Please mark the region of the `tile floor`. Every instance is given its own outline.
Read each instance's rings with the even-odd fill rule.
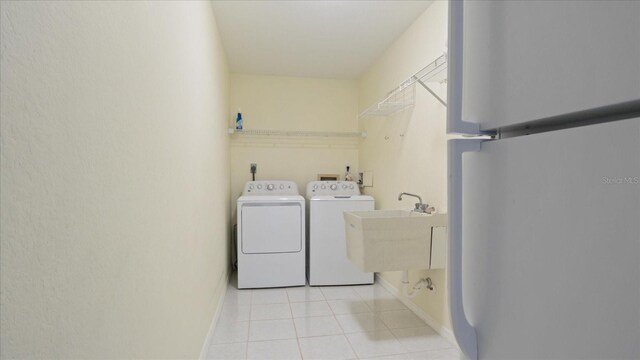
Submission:
[[[456,360],[461,358],[455,347],[427,325],[380,285],[325,287],[303,287],[270,289],[238,290],[234,278],[228,286],[222,309],[206,359],[275,359],[279,360],[298,359],[312,359],[335,360],[346,359],[411,360],[415,359]]]

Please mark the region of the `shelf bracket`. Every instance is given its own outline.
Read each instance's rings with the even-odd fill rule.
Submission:
[[[447,105],[447,103],[439,96],[427,85],[421,80],[420,79],[416,79],[417,82],[421,85],[432,95],[441,103],[446,107]]]

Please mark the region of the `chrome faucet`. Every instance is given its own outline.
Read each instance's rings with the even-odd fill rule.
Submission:
[[[415,207],[413,211],[421,213],[427,213],[429,214],[436,210],[434,209],[436,208],[431,207],[430,208],[428,204],[424,204],[420,196],[414,194],[403,192],[401,192],[398,197],[398,200],[401,201],[403,195],[411,196],[417,198],[419,202],[415,203]]]
[[[414,211],[423,213],[426,212],[427,204],[423,204],[421,197],[417,195],[409,193],[403,192],[401,192],[398,197],[399,202],[400,201],[402,200],[402,196],[405,195],[414,197],[418,199],[418,203],[415,203],[415,207]]]

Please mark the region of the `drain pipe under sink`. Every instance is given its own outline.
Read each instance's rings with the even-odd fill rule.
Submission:
[[[404,270],[402,273],[402,280],[401,278],[402,286],[402,293],[404,297],[410,298],[414,298],[421,289],[425,288],[431,291],[436,292],[436,288],[432,281],[430,277],[422,278],[409,290],[410,283],[408,277],[408,270]]]

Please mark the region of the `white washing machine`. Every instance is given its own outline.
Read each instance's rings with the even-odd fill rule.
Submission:
[[[330,285],[368,284],[374,283],[374,274],[370,272],[363,272],[356,268],[347,257],[346,246],[345,228],[343,215],[344,211],[363,211],[374,210],[374,200],[371,196],[361,195],[357,183],[348,181],[313,181],[308,184],[306,195],[309,203],[308,240],[308,276],[309,284],[313,286]]]
[[[297,286],[306,285],[305,268],[305,200],[298,192],[297,185],[290,181],[250,181],[245,184],[243,193],[237,202],[237,242],[238,288],[259,288]]]

